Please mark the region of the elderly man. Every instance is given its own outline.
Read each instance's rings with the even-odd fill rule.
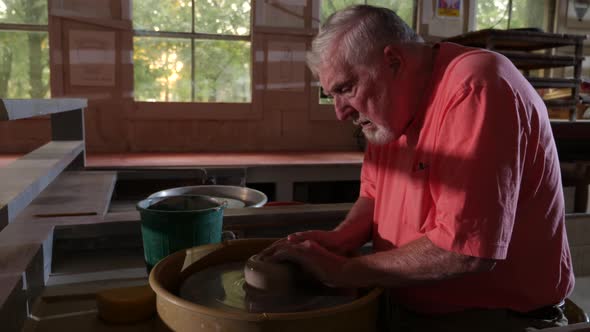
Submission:
[[[338,287],[384,286],[401,313],[395,322],[398,331],[520,331],[568,324],[559,305],[573,288],[574,280],[564,223],[564,205],[558,158],[546,109],[536,92],[507,58],[493,52],[446,43],[428,46],[391,10],[367,6],[353,6],[333,14],[321,28],[308,55],[308,65],[319,78],[322,86],[334,99],[336,116],[341,120],[351,120],[362,129],[369,142],[362,167],[360,196],[343,222],[334,231],[313,231],[293,234],[265,251],[266,259],[296,261],[327,285]],[[349,256],[370,239],[375,253],[359,256]]]

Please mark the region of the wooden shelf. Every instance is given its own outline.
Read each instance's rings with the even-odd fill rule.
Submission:
[[[57,98],[55,99],[0,99],[0,121],[14,120],[59,113],[64,112],[82,109],[87,107],[87,99],[65,98]]]
[[[538,88],[576,88],[582,82],[578,79],[573,79],[551,78],[526,77],[533,87]]]
[[[80,154],[84,152],[84,141],[52,141],[19,159],[0,169],[0,183],[3,183],[0,193],[0,230],[9,223],[36,197]]]
[[[576,35],[547,33],[539,31],[521,30],[517,29],[505,30],[485,29],[464,34],[446,39],[445,41],[471,46],[485,48],[501,50],[531,51],[566,46],[575,46],[582,43],[587,38],[582,35]]]
[[[546,103],[547,108],[562,108],[566,109],[568,108],[575,107],[576,106],[576,102],[574,100],[570,99],[556,99],[554,100],[545,100],[545,105]]]
[[[504,51],[500,50],[498,52],[504,55],[512,61],[516,67],[523,70],[546,69],[550,68],[574,66],[583,60],[574,56],[559,56],[544,54],[527,53],[521,52]]]

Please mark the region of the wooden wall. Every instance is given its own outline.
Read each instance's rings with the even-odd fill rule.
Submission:
[[[138,103],[133,100],[133,70],[132,57],[133,41],[130,0],[49,0],[51,91],[53,97],[82,97],[90,99],[86,115],[86,139],[88,152],[147,152],[300,151],[351,151],[357,149],[351,123],[337,121],[330,107],[317,105],[317,90],[312,83],[312,78],[304,63],[304,56],[314,32],[311,22],[312,7],[317,5],[315,0],[306,0],[306,6],[298,8],[306,17],[301,27],[297,27],[300,23],[271,7],[272,2],[263,0],[253,1],[253,98],[252,103],[238,108],[222,104],[214,105],[169,105],[162,103]],[[111,39],[114,44],[114,54],[101,54],[111,60],[99,64],[115,72],[114,78],[96,86],[88,86],[71,79],[81,65],[76,58],[76,39],[86,33],[94,33]],[[0,124],[0,152],[27,152],[49,140],[49,124],[47,119],[33,119]],[[289,62],[270,55],[277,52],[290,52]]]
[[[317,14],[320,0],[285,1],[288,11],[278,10],[275,5],[280,1],[252,0],[252,31],[253,87],[252,103],[244,105],[226,104],[174,104],[135,102],[133,98],[133,38],[131,16],[131,0],[49,0],[50,61],[51,65],[51,91],[53,97],[81,97],[89,99],[89,107],[86,113],[86,139],[88,152],[201,152],[248,151],[347,151],[358,150],[351,123],[337,121],[329,105],[317,105],[317,83],[305,66],[303,58],[318,25]],[[109,55],[112,61],[96,64],[115,69],[114,77],[107,85],[87,86],[71,80],[72,74],[81,69],[78,60],[69,58],[77,49],[72,43],[82,33],[89,32],[112,37],[115,53]],[[0,124],[0,153],[28,152],[49,140],[49,124],[47,119],[31,119]],[[444,20],[432,15],[434,0],[419,0],[416,12],[417,30],[429,42],[435,42],[449,33],[466,33],[473,24],[475,7],[474,0],[466,0],[461,20]],[[556,32],[585,34],[590,28],[573,28],[567,24],[567,0],[555,0],[555,19],[553,23]],[[590,69],[590,61],[585,61],[585,67]],[[564,72],[554,72],[557,77]]]

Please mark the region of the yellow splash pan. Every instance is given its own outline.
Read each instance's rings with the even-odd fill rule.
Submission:
[[[160,261],[152,270],[149,277],[149,283],[156,294],[157,311],[162,321],[174,331],[181,331],[256,332],[269,331],[292,332],[317,332],[377,331],[378,300],[383,289],[376,288],[371,290],[364,295],[348,303],[322,309],[289,313],[243,313],[216,309],[193,303],[183,299],[176,295],[183,281],[195,272],[217,265],[231,262],[244,261],[273,243],[276,239],[239,239],[216,244],[200,246],[177,252]]]

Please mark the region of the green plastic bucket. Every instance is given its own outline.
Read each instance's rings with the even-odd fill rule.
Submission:
[[[141,201],[137,204],[141,219],[141,228],[145,260],[148,273],[158,261],[177,251],[201,245],[221,242],[224,204],[211,197],[202,195],[184,195],[174,196],[149,198]]]

